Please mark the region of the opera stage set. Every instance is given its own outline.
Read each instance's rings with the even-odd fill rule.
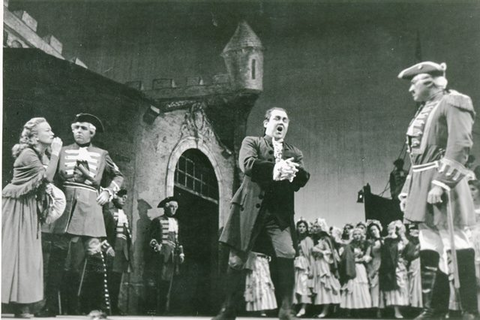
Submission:
[[[397,79],[398,72],[421,59],[448,63],[447,76],[451,87],[471,96],[475,107],[480,103],[480,47],[475,39],[480,38],[480,5],[476,2],[416,1],[280,1],[172,2],[156,1],[53,1],[4,0],[4,6],[2,187],[12,178],[13,160],[9,151],[18,140],[22,125],[31,117],[44,116],[65,145],[73,142],[70,123],[78,112],[89,112],[103,119],[106,132],[95,137],[95,143],[108,152],[124,174],[129,196],[125,208],[132,230],[133,269],[123,277],[120,298],[123,312],[133,315],[142,315],[145,301],[143,247],[149,222],[162,213],[156,203],[171,194],[181,200],[177,216],[187,259],[174,286],[171,311],[185,319],[192,315],[209,316],[219,310],[222,300],[219,280],[226,265],[226,252],[216,241],[228,217],[231,198],[243,179],[238,163],[239,150],[245,135],[262,135],[265,110],[274,107],[286,108],[291,120],[287,140],[303,151],[305,166],[311,174],[310,183],[295,196],[295,220],[323,218],[333,227],[374,218],[386,223],[402,217],[397,202],[391,199],[386,185],[396,157],[405,158],[407,169],[409,161],[404,148],[406,130],[416,109],[406,83]],[[473,155],[480,159],[479,137],[480,125],[477,120],[474,127]],[[129,319],[154,319],[159,317],[129,316]],[[363,191],[362,203],[356,202],[359,189]],[[60,316],[55,319],[73,319],[78,317]]]

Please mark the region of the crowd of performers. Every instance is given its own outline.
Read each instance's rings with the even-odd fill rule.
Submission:
[[[417,224],[404,224],[401,220],[392,221],[384,228],[379,220],[369,220],[355,224],[347,223],[343,228],[329,227],[325,219],[318,218],[312,222],[301,219],[295,224],[298,240],[298,255],[295,259],[295,284],[293,301],[297,308],[296,317],[369,317],[384,318],[392,315],[396,318],[411,317],[417,316],[431,297],[431,291],[422,292],[422,273],[420,255],[419,231]],[[265,316],[268,310],[276,309],[275,290],[268,267],[272,257],[253,252],[248,261],[245,297],[247,311],[256,311]],[[475,249],[476,287],[480,287],[480,228],[480,181],[472,179],[469,183],[472,195],[476,205],[477,221],[476,225],[466,230]],[[448,308],[452,318],[459,316],[461,308],[453,290],[450,290]],[[477,298],[480,303],[480,290],[476,289]],[[428,278],[428,270],[423,270],[423,274]],[[453,288],[452,280],[449,286]]]
[[[470,97],[447,88],[446,64],[423,62],[401,71],[398,78],[410,80],[409,92],[419,107],[407,130],[407,146],[412,165],[398,196],[406,224],[395,220],[385,227],[376,221],[345,226],[343,232],[319,218],[310,224],[303,220],[294,225],[294,194],[308,183],[310,176],[304,165],[302,150],[284,141],[290,124],[290,119],[285,109],[275,107],[267,110],[263,124],[264,135],[260,137],[247,136],[243,141],[239,153],[239,166],[244,175],[242,183],[232,198],[230,212],[219,240],[229,251],[224,304],[213,320],[234,320],[237,314],[239,293],[243,293],[248,311],[263,311],[278,308],[279,320],[294,320],[293,304],[298,305],[297,316],[303,316],[312,310],[322,319],[341,309],[345,316],[363,316],[362,310],[372,309],[383,318],[382,308],[392,308],[394,317],[401,318],[405,307],[419,309],[418,319],[437,319],[458,309],[464,319],[475,319],[478,314],[478,263],[480,255],[480,227],[476,227],[476,211],[480,206],[478,180],[468,180],[469,173],[465,166],[473,143],[472,130],[475,114]],[[118,291],[121,274],[129,269],[129,223],[122,209],[126,194],[121,188],[124,176],[105,150],[94,146],[91,141],[95,134],[104,130],[101,120],[90,114],[78,114],[71,125],[75,143],[65,147],[44,118],[33,118],[25,124],[19,142],[11,149],[15,159],[12,182],[2,190],[2,303],[14,305],[16,317],[29,318],[36,304],[46,298],[45,315],[59,315],[59,291],[68,300],[69,314],[79,314],[92,309],[101,310],[96,317],[105,317],[104,310],[111,311],[118,303],[110,294]],[[159,204],[166,214],[153,222],[147,235],[146,256],[153,265],[145,267],[147,277],[145,285],[153,314],[158,311],[160,293],[157,285],[170,282],[176,266],[170,263],[173,256],[181,263],[186,259],[177,240],[178,225],[173,217],[179,205],[175,198],[167,198]],[[269,242],[276,263],[269,264],[270,256],[260,249],[263,242]],[[276,281],[274,286],[269,273],[271,265],[275,266]]]

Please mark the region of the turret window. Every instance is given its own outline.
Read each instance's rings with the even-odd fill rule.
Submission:
[[[251,64],[251,77],[253,80],[256,79],[256,60],[254,59],[252,59]]]

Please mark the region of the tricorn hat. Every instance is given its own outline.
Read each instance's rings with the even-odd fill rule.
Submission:
[[[157,208],[164,208],[167,203],[173,201],[179,202],[178,201],[178,199],[173,196],[169,197],[168,197],[164,199],[158,204]]]
[[[104,128],[103,124],[99,118],[91,114],[87,113],[78,113],[72,123],[81,122],[85,122],[90,123],[94,126],[96,127],[96,132],[100,133],[104,132]]]
[[[429,74],[433,76],[445,76],[445,72],[447,67],[445,63],[438,64],[434,62],[428,61],[424,61],[426,62],[421,62],[401,71],[398,76],[398,78],[403,79],[410,80],[419,74]]]
[[[126,189],[120,189],[116,194],[116,196],[120,198],[121,197],[122,197],[128,193]]]

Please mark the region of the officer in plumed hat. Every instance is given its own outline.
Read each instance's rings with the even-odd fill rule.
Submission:
[[[65,278],[68,282],[65,286],[67,290],[66,295],[71,303],[68,312],[73,313],[80,312],[79,307],[78,295],[89,299],[80,299],[86,303],[81,307],[86,311],[96,309],[105,311],[110,309],[108,295],[104,294],[104,259],[99,239],[107,236],[102,211],[102,206],[113,199],[114,194],[120,189],[123,181],[123,175],[106,150],[97,147],[92,144],[92,140],[97,133],[104,132],[104,127],[100,119],[94,115],[87,113],[81,113],[76,115],[71,124],[72,131],[75,142],[62,148],[59,158],[59,163],[56,178],[65,193],[67,201],[65,212],[56,222],[45,227],[43,231],[53,238],[53,247],[48,268],[50,276],[47,284],[46,305],[49,316],[59,312],[56,306],[57,295],[62,279],[62,271],[65,267],[68,273]],[[91,289],[86,283],[92,284]]]
[[[158,205],[157,208],[163,208],[164,214],[153,219],[147,232],[145,248],[145,273],[146,294],[147,312],[150,314],[161,314],[169,311],[169,305],[170,297],[174,275],[179,273],[179,264],[183,263],[185,258],[182,245],[180,244],[178,235],[179,233],[178,222],[175,216],[179,206],[178,199],[172,196],[164,198]]]
[[[421,254],[422,274],[422,281],[425,309],[416,319],[436,318],[444,316],[448,311],[450,291],[448,273],[453,272],[455,288],[459,286],[457,299],[461,302],[464,319],[473,319],[477,311],[476,287],[474,257],[474,251],[464,228],[475,223],[474,208],[467,181],[465,164],[472,146],[472,130],[475,114],[470,97],[453,90],[447,90],[446,65],[428,61],[419,63],[404,70],[397,76],[401,79],[410,80],[410,92],[415,102],[419,103],[419,108],[407,131],[407,145],[412,165],[405,184],[399,196],[405,220],[418,223]],[[458,266],[449,267],[448,262],[451,258]]]

